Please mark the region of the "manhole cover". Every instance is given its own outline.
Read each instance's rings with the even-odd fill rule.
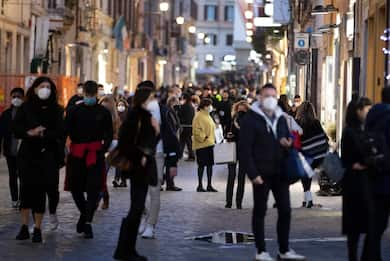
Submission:
[[[193,237],[187,239],[194,240],[205,241],[210,243],[221,244],[246,244],[253,243],[254,241],[254,235],[249,233],[236,232],[230,231],[219,231],[221,232],[216,232],[211,234]]]

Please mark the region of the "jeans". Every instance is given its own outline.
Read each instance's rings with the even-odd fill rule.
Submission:
[[[147,205],[145,211],[145,217],[147,224],[155,226],[157,223],[160,210],[160,206],[161,204],[160,200],[161,186],[163,178],[164,166],[165,157],[164,157],[163,153],[157,153],[156,157],[155,155],[157,168],[158,177],[158,181],[156,186],[149,186],[148,192],[148,196]]]
[[[272,190],[277,206],[278,211],[277,232],[280,253],[284,253],[289,251],[289,237],[291,217],[291,209],[289,189],[289,184],[281,180],[280,177],[275,175],[267,178],[263,178],[264,182],[262,185],[253,185],[254,205],[252,220],[252,223],[256,247],[259,253],[266,251],[265,236],[265,222],[264,224],[267,208],[267,203],[270,190]]]
[[[228,205],[232,205],[234,187],[237,171],[237,163],[233,163],[228,165],[228,169],[229,171],[227,184],[226,193],[226,202]],[[241,207],[242,203],[245,189],[245,173],[243,169],[239,163],[238,180],[238,182],[236,196],[236,205]]]
[[[7,164],[9,173],[9,185],[11,197],[12,201],[18,201],[19,199],[19,192],[20,190],[18,182],[18,176],[17,157],[15,156],[7,156],[6,159]]]

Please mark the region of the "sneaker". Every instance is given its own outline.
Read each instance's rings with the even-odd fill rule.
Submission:
[[[84,238],[87,239],[93,239],[93,233],[91,224],[87,223],[89,224],[85,224],[84,227]]]
[[[211,186],[208,186],[207,188],[207,192],[219,192]]]
[[[268,252],[263,252],[259,254],[256,254],[255,259],[255,261],[274,261],[274,260],[270,255]]]
[[[27,225],[22,225],[22,226],[20,230],[20,231],[16,237],[16,240],[26,240],[30,238],[30,235],[29,230]]]
[[[225,208],[229,208],[228,209],[232,208],[232,203],[226,203]]]
[[[289,250],[289,251],[283,254],[279,253],[278,255],[278,259],[281,260],[305,260],[307,259],[303,256],[298,254],[292,249]]]
[[[313,201],[310,201],[308,202],[306,207],[309,208],[309,209],[314,207]]]
[[[146,227],[146,228],[143,234],[142,233],[142,238],[147,239],[154,239],[155,237],[155,230],[153,225],[149,225],[149,223]]]
[[[50,226],[50,230],[54,230],[53,231],[57,229],[59,225],[59,223],[58,218],[56,214],[50,214],[49,219]]]
[[[35,243],[41,243],[42,241],[42,234],[40,229],[36,228],[35,227],[33,233],[32,238],[32,242]]]
[[[85,217],[81,215],[80,215],[77,225],[76,230],[78,234],[79,232],[79,234],[84,232],[85,221]]]

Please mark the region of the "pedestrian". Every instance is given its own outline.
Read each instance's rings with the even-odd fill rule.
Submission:
[[[127,117],[129,107],[126,100],[124,99],[120,99],[118,103],[117,101],[117,108],[119,119],[119,127],[121,126]],[[115,177],[112,183],[115,188],[118,187],[127,187],[127,182],[122,172],[119,168],[116,168],[115,171]]]
[[[223,93],[222,97],[222,101],[218,103],[217,112],[218,115],[223,129],[223,133],[227,133],[230,128],[232,120],[232,108],[233,104],[231,100],[229,98],[229,93],[226,89]]]
[[[99,101],[100,99],[106,95],[105,89],[103,84],[98,84],[97,100]]]
[[[114,150],[117,145],[118,141],[118,134],[120,125],[120,121],[114,96],[110,96],[106,95],[100,99],[99,104],[100,104],[106,108],[110,113],[112,118],[113,130],[113,139],[108,151],[110,152],[110,151]],[[104,210],[109,208],[109,192],[107,186],[106,181],[105,181],[103,185],[102,197],[103,201],[101,208]],[[107,161],[106,165],[105,180],[106,180],[110,170],[111,166],[110,166]]]
[[[113,91],[112,95],[115,101],[118,102],[120,100],[125,98],[125,91],[122,87],[116,86],[113,89]]]
[[[257,251],[255,258],[258,261],[269,261],[273,260],[270,255],[266,250],[264,230],[265,228],[264,220],[266,214],[269,191],[272,190],[276,203],[278,211],[277,232],[279,247],[279,251],[278,258],[282,260],[304,260],[304,257],[295,253],[295,251],[289,248],[289,237],[291,218],[291,207],[289,191],[289,184],[287,180],[283,178],[282,172],[283,168],[282,163],[284,162],[286,155],[292,144],[286,120],[281,109],[277,106],[276,89],[272,84],[266,84],[261,89],[259,93],[258,101],[253,104],[241,122],[240,135],[240,161],[253,184],[254,206],[252,220],[253,229]]]
[[[342,233],[347,236],[348,255],[350,261],[367,260],[375,260],[370,258],[370,253],[372,241],[374,205],[373,196],[373,180],[369,168],[365,164],[361,143],[364,136],[364,125],[367,114],[373,103],[367,98],[363,97],[356,101],[351,101],[347,107],[346,120],[346,126],[343,132],[341,143],[341,153],[343,164],[346,169],[344,177],[342,181],[342,208],[343,212],[342,219]],[[361,234],[366,234],[361,260],[358,256],[359,239]]]
[[[83,102],[83,98],[84,92],[83,87],[83,83],[78,83],[76,89],[76,94],[72,96],[69,100],[67,104],[66,111],[68,114],[68,111],[72,109],[74,106],[79,104]]]
[[[184,93],[183,97],[184,101],[184,105],[180,106],[179,115],[181,130],[180,139],[181,149],[182,153],[185,149],[185,147],[187,147],[188,155],[187,161],[194,161],[195,157],[194,153],[192,149],[192,122],[195,115],[195,109],[192,103],[191,97],[189,93]]]
[[[373,137],[383,137],[378,141],[381,143],[375,142],[375,144],[381,147],[380,153],[383,153],[383,163],[387,168],[374,168],[373,174],[374,180],[374,204],[375,214],[373,242],[373,256],[371,260],[383,260],[381,253],[381,243],[383,235],[388,225],[388,221],[390,213],[390,171],[387,165],[390,161],[390,157],[389,153],[390,149],[390,132],[389,134],[390,126],[390,87],[386,87],[382,89],[382,98],[381,103],[374,105],[367,115],[365,128],[366,132],[374,134]]]
[[[291,108],[291,115],[294,117],[296,117],[298,109],[302,103],[302,101],[301,96],[297,94],[297,95],[294,96],[294,100],[293,104]]]
[[[20,207],[20,180],[18,167],[17,160],[17,156],[18,148],[20,144],[20,139],[17,139],[12,131],[12,122],[14,119],[18,110],[19,110],[23,103],[25,93],[23,88],[16,88],[12,89],[10,94],[11,98],[11,106],[1,114],[0,119],[0,157],[1,153],[5,156],[9,174],[9,187],[11,196],[12,204],[12,208],[16,209]]]
[[[305,157],[307,157],[312,160],[311,167],[314,169],[320,166],[324,158],[327,154],[329,150],[328,137],[325,132],[320,122],[316,117],[314,106],[310,102],[306,101],[300,105],[296,115],[296,119],[299,125],[303,129],[303,133],[301,137],[302,151]],[[312,208],[314,205],[311,190],[312,178],[306,177],[301,179],[304,191],[304,199],[302,205],[302,207]]]
[[[198,111],[198,109],[201,99],[200,101],[200,96],[196,95],[192,95],[191,100],[193,106],[195,111]]]
[[[292,114],[292,110],[290,105],[289,104],[288,98],[287,95],[283,94],[284,95],[280,95],[278,103],[278,106],[286,113],[290,115]]]
[[[84,85],[84,89],[85,93],[84,102],[70,111],[66,118],[66,122],[67,134],[71,140],[70,151],[67,161],[67,172],[65,184],[65,190],[70,191],[80,214],[77,224],[77,233],[83,233],[86,239],[93,239],[92,223],[95,211],[98,205],[99,196],[102,190],[105,181],[104,176],[106,171],[105,162],[105,154],[108,150],[113,140],[113,129],[112,116],[108,110],[97,102],[98,86],[96,82],[92,81],[87,81]],[[85,191],[87,195],[85,199]]]
[[[237,209],[242,209],[242,204],[245,188],[245,172],[242,164],[236,162],[228,164],[228,178],[226,192],[226,203],[225,208],[231,208],[232,206],[233,194],[235,181],[237,173],[237,163],[239,168],[238,173],[238,180],[236,196],[236,205]],[[233,118],[230,130],[227,135],[228,142],[236,142],[236,154],[239,155],[239,137],[241,120],[250,108],[250,105],[245,101],[241,101],[236,103],[233,107],[232,118]]]
[[[58,221],[56,212],[59,201],[59,170],[64,164],[65,131],[64,124],[64,112],[62,107],[58,104],[56,87],[52,80],[46,77],[39,77],[33,83],[27,93],[25,102],[17,112],[13,124],[13,130],[16,138],[21,139],[21,144],[18,153],[18,165],[21,184],[20,196],[21,204],[22,226],[20,231],[16,238],[18,240],[25,240],[31,237],[28,228],[30,211],[32,211],[34,218],[34,229],[32,237],[32,241],[36,243],[42,242],[41,224],[45,210],[47,193],[49,200],[50,224],[50,229],[56,229],[58,225]]]
[[[175,176],[177,176],[177,164],[179,160],[182,156],[182,152],[179,139],[180,125],[180,121],[178,116],[174,108],[180,104],[178,96],[171,96],[167,101],[167,106],[161,107],[161,118],[162,122],[161,127],[161,136],[163,143],[165,158],[165,169],[166,191],[181,191],[182,189],[176,186],[174,180]]]
[[[217,192],[217,190],[213,188],[212,184],[212,180],[214,160],[213,150],[215,143],[215,124],[209,113],[213,112],[212,99],[204,98],[200,103],[199,110],[196,114],[193,121],[192,125],[193,133],[193,150],[195,150],[198,167],[198,183],[197,192],[206,192],[203,187],[203,177],[204,169],[207,168],[207,182],[208,180],[207,191],[210,192]]]
[[[127,217],[123,219],[116,250],[114,254],[114,259],[138,261],[147,260],[147,258],[139,255],[136,250],[137,235],[139,230],[141,219],[145,206],[146,197],[150,186],[156,187],[158,184],[158,180],[155,155],[156,151],[156,146],[159,141],[158,137],[160,125],[156,119],[154,119],[148,109],[150,106],[149,104],[155,100],[154,93],[154,89],[149,87],[146,83],[141,83],[134,96],[133,103],[134,106],[122,126],[119,135],[119,142],[118,147],[120,154],[125,156],[133,165],[130,175],[130,197],[131,205]]]
[[[159,216],[161,204],[160,193],[161,195],[161,186],[163,181],[164,167],[165,158],[164,151],[164,140],[162,139],[166,135],[160,134],[154,155],[156,163],[157,171],[157,185],[152,184],[149,186],[148,193],[149,198],[148,203],[145,209],[143,218],[140,226],[139,231],[143,238],[150,239],[155,239],[155,231]],[[138,84],[137,88],[151,88],[153,91],[154,99],[150,100],[147,107],[148,111],[152,114],[153,121],[158,123],[159,130],[161,129],[162,123],[162,116],[161,112],[163,105],[159,104],[159,101],[155,98],[156,87],[152,81],[145,81]]]

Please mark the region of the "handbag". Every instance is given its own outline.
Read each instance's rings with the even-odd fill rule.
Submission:
[[[220,143],[215,145],[213,149],[214,157],[214,163],[217,164],[223,164],[234,163],[237,161],[236,148],[236,143],[234,142],[223,142],[225,143]]]
[[[341,160],[337,152],[336,151],[334,152],[328,153],[324,159],[322,164],[322,168],[325,173],[331,180],[335,182],[339,182],[343,179],[345,171]]]
[[[285,175],[289,184],[293,184],[305,177],[306,173],[299,155],[298,151],[295,149],[291,149],[289,152],[285,162]]]

